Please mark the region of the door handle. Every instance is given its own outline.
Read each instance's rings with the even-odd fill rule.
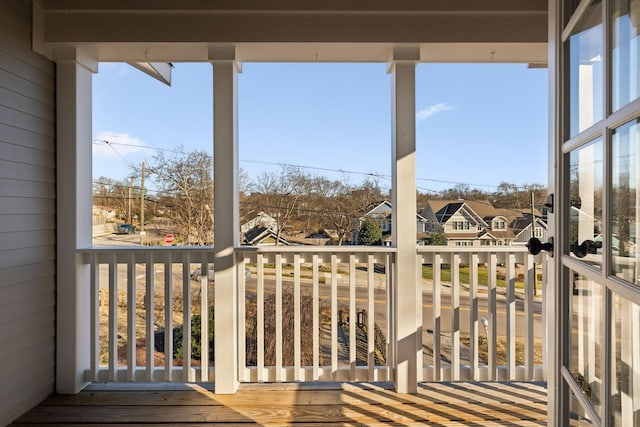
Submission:
[[[549,238],[548,242],[544,243],[537,238],[533,237],[529,239],[526,245],[530,254],[533,255],[538,255],[542,250],[549,252],[549,256],[553,257],[554,241],[553,237]]]
[[[580,244],[576,241],[571,245],[570,250],[574,253],[576,257],[581,258],[585,257],[588,254],[596,254],[598,249],[602,248],[602,242],[598,242],[590,240],[585,240]]]

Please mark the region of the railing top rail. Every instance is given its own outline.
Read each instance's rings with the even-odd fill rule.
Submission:
[[[236,252],[274,253],[348,253],[396,253],[396,247],[378,246],[358,246],[354,245],[338,246],[312,246],[302,245],[300,246],[262,246],[258,247],[252,246],[242,246],[234,248]]]
[[[183,252],[201,253],[204,252],[209,253],[209,252],[213,253],[214,247],[212,246],[101,246],[99,247],[90,247],[77,249],[77,253],[86,254],[110,252],[121,252],[125,253],[136,252]]]
[[[498,253],[502,254],[507,253],[527,253],[528,251],[527,247],[518,245],[508,246],[487,246],[467,247],[447,246],[430,245],[426,246],[419,246],[417,249],[417,253],[487,253]]]

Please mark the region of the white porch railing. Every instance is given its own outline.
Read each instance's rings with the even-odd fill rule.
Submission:
[[[392,310],[394,249],[384,247],[299,247],[240,248],[235,251],[238,265],[238,332],[239,353],[238,378],[242,382],[353,381],[391,381],[394,358],[394,314]],[[214,257],[211,247],[123,247],[90,249],[79,251],[91,270],[91,365],[85,374],[87,381],[213,381],[215,377],[213,347],[212,335],[215,316],[212,274],[196,274],[211,269]],[[541,358],[544,323],[542,296],[534,297],[534,259],[522,247],[461,248],[431,246],[418,248],[423,302],[423,380],[537,380],[545,378]],[[517,274],[523,274],[522,286]]]
[[[544,361],[545,320],[546,253],[535,257],[529,254],[525,246],[484,247],[480,248],[435,246],[423,246],[418,249],[419,263],[432,269],[431,278],[423,281],[423,295],[431,295],[431,310],[423,310],[423,344],[429,343],[432,348],[425,350],[423,379],[428,381],[451,380],[491,381],[496,380],[541,380],[545,378]],[[446,272],[447,280],[442,279]]]

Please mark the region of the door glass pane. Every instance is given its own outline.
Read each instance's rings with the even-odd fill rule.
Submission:
[[[603,291],[602,286],[573,271],[572,278],[572,292],[570,308],[570,323],[571,327],[570,342],[570,357],[569,368],[575,380],[598,413],[601,415],[601,388],[602,380],[601,355],[602,327],[603,323],[602,316]]]
[[[570,427],[588,427],[596,425],[591,421],[588,413],[582,407],[580,403],[573,393],[570,393]]]
[[[568,42],[569,58],[569,88],[570,138],[599,121],[603,118],[603,73],[602,56],[603,52],[602,5],[600,1],[594,1],[586,12],[570,37]]]
[[[612,99],[614,111],[640,97],[640,0],[613,0],[612,29]]]
[[[569,194],[570,198],[569,219],[569,238],[571,255],[595,266],[601,268],[603,259],[602,242],[602,200],[603,178],[603,160],[602,138],[592,142],[575,150],[570,153],[570,181]]]
[[[614,354],[612,360],[612,394],[611,399],[612,425],[619,426],[640,426],[640,307],[624,298],[614,294],[613,299],[612,348]]]
[[[615,130],[612,137],[612,169],[611,196],[613,209],[611,209],[611,231],[610,242],[612,253],[612,273],[632,283],[638,283],[639,277],[638,267],[640,263],[640,251],[637,246],[637,237],[640,231],[640,211],[637,207],[640,200],[640,189],[638,185],[640,156],[637,151],[640,146],[640,120],[635,120]]]

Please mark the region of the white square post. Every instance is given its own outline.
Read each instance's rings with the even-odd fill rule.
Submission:
[[[56,361],[56,389],[58,393],[71,394],[79,392],[87,383],[84,378],[84,372],[90,364],[90,311],[90,274],[89,266],[82,263],[81,256],[77,254],[77,249],[92,246],[92,74],[98,71],[97,62],[83,55],[81,51],[73,49],[56,55],[57,160],[56,166],[57,176],[57,240]]]
[[[392,79],[392,226],[393,244],[396,248],[393,289],[395,294],[395,316],[393,322],[396,340],[394,380],[396,389],[399,393],[416,393],[421,365],[422,334],[421,315],[421,302],[421,285],[417,282],[416,223],[416,164],[415,151],[416,147],[415,128],[415,66],[420,58],[420,50],[416,47],[398,47],[393,49],[390,65],[390,72]]]
[[[214,106],[213,110],[214,140],[214,198],[215,226],[214,241],[215,263],[215,323],[214,336],[215,344],[215,392],[219,394],[231,394],[236,392],[239,384],[238,378],[238,334],[239,322],[238,315],[237,268],[234,248],[239,243],[238,148],[238,124],[237,77],[239,69],[235,56],[235,48],[209,48],[209,59],[213,66],[213,93]]]

